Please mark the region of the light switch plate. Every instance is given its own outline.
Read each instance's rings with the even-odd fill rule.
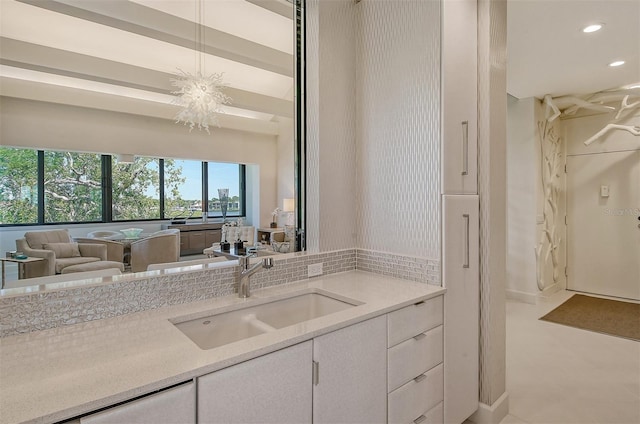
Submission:
[[[323,274],[323,263],[318,263],[316,264],[312,264],[308,265],[308,277],[318,276]]]

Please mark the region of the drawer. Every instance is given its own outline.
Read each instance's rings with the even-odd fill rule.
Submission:
[[[412,337],[436,327],[443,323],[443,297],[440,296],[412,305],[406,307],[388,314],[388,347],[393,346]]]
[[[439,326],[434,329],[427,331],[394,346],[388,350],[388,392],[392,391],[419,375],[424,373],[439,364],[443,361],[443,326]]]
[[[443,402],[441,402],[430,410],[413,421],[414,424],[442,424],[444,421],[444,415]]]
[[[425,411],[429,411],[443,401],[443,365],[441,364],[426,373],[421,375],[395,390],[388,395],[388,423],[411,423],[425,413]]]

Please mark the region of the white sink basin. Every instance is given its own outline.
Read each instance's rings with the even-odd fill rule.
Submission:
[[[175,326],[202,349],[206,350],[252,337],[292,325],[341,311],[356,306],[361,303],[349,299],[343,300],[319,293],[303,293],[288,298],[224,313],[209,315],[202,318],[187,320],[178,319],[170,320]]]
[[[261,321],[269,325],[278,329],[344,310],[357,305],[354,303],[350,303],[317,293],[309,293],[261,305],[255,308],[256,318]]]

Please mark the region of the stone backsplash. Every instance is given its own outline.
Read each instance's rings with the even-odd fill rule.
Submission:
[[[0,337],[26,333],[128,314],[171,305],[193,302],[234,293],[238,266],[231,266],[182,273],[139,277],[132,275],[117,276],[112,283],[82,286],[22,294],[0,294]],[[310,264],[323,263],[323,275],[349,271],[356,269],[424,283],[440,285],[440,267],[437,261],[358,249],[347,249],[337,251],[317,253],[301,253],[281,259],[275,259],[273,269],[259,271],[252,278],[251,284],[253,289],[291,283],[309,278],[306,272]]]

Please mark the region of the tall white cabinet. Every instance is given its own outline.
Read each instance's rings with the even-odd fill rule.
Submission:
[[[479,223],[477,117],[477,0],[447,0],[442,2],[442,161],[443,227],[442,254],[443,286],[448,290],[445,295],[444,322],[445,333],[444,342],[444,423],[461,423],[477,410],[479,403]]]

